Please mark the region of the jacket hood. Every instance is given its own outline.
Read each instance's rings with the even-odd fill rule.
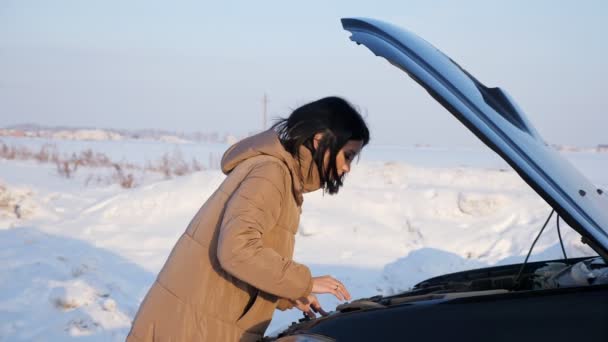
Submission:
[[[318,169],[312,157],[312,152],[302,145],[299,151],[300,157],[299,161],[287,151],[283,147],[278,138],[278,134],[272,129],[268,130],[246,138],[234,144],[224,153],[221,163],[221,169],[224,174],[228,174],[242,162],[250,158],[262,155],[272,156],[282,161],[289,169],[292,179],[293,195],[299,207],[303,202],[303,193],[314,191],[321,188],[320,179]]]

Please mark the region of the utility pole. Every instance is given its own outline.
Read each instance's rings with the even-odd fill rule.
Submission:
[[[267,105],[269,101],[266,93],[265,92],[262,101],[263,106],[262,117],[262,129],[263,131],[266,130],[267,124]]]

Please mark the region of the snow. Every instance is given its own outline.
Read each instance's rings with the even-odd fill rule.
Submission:
[[[75,131],[67,130],[63,130],[52,133],[52,138],[55,139],[82,140],[93,140],[97,141],[116,140],[120,140],[124,138],[119,134],[98,129],[80,129]]]
[[[139,187],[124,189],[116,184],[86,183],[87,176],[100,171],[83,167],[70,180],[59,176],[55,164],[0,159],[0,340],[21,341],[37,340],[62,341],[85,337],[92,341],[123,341],[142,299],[177,239],[198,209],[225,177],[218,169],[212,168],[168,180],[151,173],[137,174]],[[310,266],[314,275],[330,274],[342,280],[354,298],[391,294],[408,289],[419,281],[441,274],[486,266],[521,262],[550,211],[549,207],[501,160],[489,150],[382,146],[369,146],[349,175],[339,195],[331,196],[317,192],[306,195],[295,250],[295,259]],[[176,149],[175,141],[145,143],[134,141],[52,141],[60,151],[71,153],[87,149],[106,153],[116,159],[144,163]],[[606,188],[608,179],[603,171],[608,165],[608,153],[566,152],[561,152],[586,174],[600,187]],[[543,260],[562,257],[553,222],[537,243],[531,260]],[[227,145],[182,143],[178,148],[185,158],[218,158]],[[563,222],[562,233],[569,256],[593,255],[592,251],[580,242],[580,236]],[[267,332],[280,330],[302,316],[297,310],[276,313]],[[5,142],[36,148],[50,141],[37,138],[14,138]],[[331,296],[321,294],[320,299],[325,310],[333,310],[339,302]]]

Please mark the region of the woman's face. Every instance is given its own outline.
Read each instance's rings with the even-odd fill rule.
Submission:
[[[339,151],[336,157],[336,168],[339,176],[341,177],[346,173],[350,172],[352,162],[361,151],[363,144],[363,140],[348,140],[346,144]],[[314,147],[318,149],[318,142],[322,138],[322,134],[318,132],[314,139]],[[327,168],[329,164],[329,160],[330,154],[327,150],[324,157],[325,159],[325,167]]]
[[[338,153],[336,157],[336,166],[339,176],[342,176],[346,173],[350,172],[351,168],[351,163],[356,157],[360,153],[363,146],[363,141],[359,140],[349,140],[344,146]]]

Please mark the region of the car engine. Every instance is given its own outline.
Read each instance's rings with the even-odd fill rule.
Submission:
[[[593,285],[608,284],[608,266],[600,257],[581,261],[573,265],[556,262],[549,263],[545,266],[536,270],[534,276],[534,289],[548,289],[568,287]]]

